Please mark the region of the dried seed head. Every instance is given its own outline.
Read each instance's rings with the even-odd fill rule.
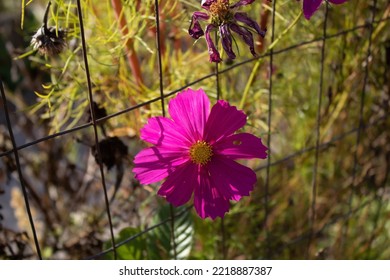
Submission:
[[[122,140],[115,136],[116,137],[111,137],[104,139],[99,142],[99,147],[102,164],[104,164],[109,171],[114,165],[118,165],[128,154],[128,145],[124,144]],[[98,148],[97,150],[96,145],[91,147],[91,151],[94,157],[96,162],[99,163]]]
[[[65,42],[66,35],[66,31],[60,28],[57,31],[55,26],[47,27],[48,16],[51,4],[50,0],[47,5],[43,20],[43,24],[33,36],[31,40],[31,44],[35,50],[37,50],[43,55],[47,55],[52,56],[57,55],[62,52],[66,45],[66,40]]]
[[[217,0],[211,4],[209,10],[210,15],[211,13],[212,21],[213,23],[219,26],[224,23],[227,22],[232,19],[232,13],[229,6],[229,1],[227,0]]]
[[[38,50],[42,55],[47,55],[52,56],[57,55],[63,51],[66,46],[66,40],[65,42],[66,35],[66,31],[62,29],[55,30],[57,28],[53,26],[46,28],[43,25],[35,34],[32,38],[31,43],[34,49]]]

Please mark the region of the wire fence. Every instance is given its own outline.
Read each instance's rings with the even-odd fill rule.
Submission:
[[[384,17],[378,18],[379,11],[389,9],[389,3],[373,0],[371,17],[363,24],[354,26],[334,33],[329,32],[329,4],[326,4],[322,28],[322,36],[278,49],[272,48],[257,57],[245,60],[223,68],[216,64],[215,71],[207,74],[172,91],[166,92],[164,84],[164,71],[162,59],[159,8],[159,0],[154,1],[156,36],[156,48],[158,64],[159,96],[141,103],[133,105],[104,117],[97,116],[96,110],[93,106],[94,102],[93,88],[89,66],[88,45],[85,34],[81,0],[76,0],[86,82],[88,86],[87,93],[91,118],[89,122],[42,137],[17,146],[14,134],[15,126],[12,122],[5,89],[1,79],[0,86],[4,113],[12,148],[0,151],[0,158],[4,160],[12,155],[23,196],[24,204],[32,234],[36,254],[20,256],[22,258],[44,258],[43,249],[39,241],[39,234],[31,207],[32,188],[26,185],[26,172],[20,160],[20,153],[27,148],[32,148],[71,134],[78,131],[86,131],[91,128],[96,149],[99,172],[98,179],[101,183],[101,191],[104,195],[104,214],[107,219],[109,246],[98,253],[83,256],[87,259],[97,259],[104,258],[111,253],[114,259],[118,259],[118,250],[123,246],[130,245],[136,240],[162,226],[169,226],[172,234],[171,239],[173,246],[173,258],[177,258],[174,231],[176,221],[191,210],[191,205],[177,213],[171,205],[169,217],[156,224],[151,224],[139,232],[118,240],[115,232],[114,223],[115,215],[111,208],[113,202],[109,200],[107,181],[102,152],[100,147],[99,125],[107,121],[148,106],[154,103],[161,102],[161,115],[166,116],[167,98],[187,88],[214,78],[218,100],[221,92],[219,81],[228,73],[237,68],[267,60],[269,73],[274,72],[275,60],[279,56],[312,44],[320,44],[319,78],[318,83],[314,140],[314,144],[287,154],[280,158],[274,158],[272,148],[266,162],[254,169],[258,173],[265,171],[262,192],[255,206],[263,211],[263,222],[258,225],[264,236],[264,251],[262,256],[269,259],[274,258],[287,247],[292,247],[299,243],[306,247],[304,258],[313,258],[313,243],[323,235],[325,231],[336,224],[342,224],[342,239],[339,244],[342,248],[349,237],[350,221],[352,217],[357,217],[374,202],[379,202],[380,207],[386,208],[388,201],[388,191],[387,174],[382,190],[366,201],[357,205],[353,202],[358,194],[356,186],[365,182],[358,182],[358,176],[362,171],[359,165],[360,150],[365,140],[365,133],[367,129],[378,127],[388,120],[387,114],[369,121],[371,114],[365,117],[368,89],[369,73],[374,66],[372,62],[373,33],[380,24],[390,25],[390,17],[386,13]],[[355,125],[350,129],[334,136],[325,142],[321,134],[323,110],[324,84],[326,65],[326,58],[329,40],[342,37],[365,29],[368,43],[363,66],[363,79],[361,86],[359,106],[351,109],[357,113],[357,117],[354,121]],[[279,187],[273,185],[273,176],[278,176],[279,169],[272,169],[278,167],[282,168],[287,164],[303,156],[311,157],[313,161],[311,173],[310,207],[307,208],[307,227],[292,238],[276,246],[271,222],[273,205],[272,200]],[[317,221],[319,208],[318,193],[323,186],[319,183],[321,174],[321,162],[327,159],[321,159],[323,154],[351,137],[355,137],[354,147],[349,147],[353,155],[352,181],[349,191],[346,211],[342,210],[339,214],[328,218],[325,223]],[[268,77],[268,107],[266,141],[268,147],[272,147],[273,133],[273,123],[276,77],[270,73]],[[269,45],[273,44],[280,34],[276,34],[277,0],[272,0],[271,20],[268,26]],[[220,245],[220,258],[228,258],[228,251],[226,227],[226,220],[214,221],[220,224],[219,237]],[[380,227],[379,213],[373,223],[372,232],[384,229]],[[389,166],[384,172],[389,173]]]

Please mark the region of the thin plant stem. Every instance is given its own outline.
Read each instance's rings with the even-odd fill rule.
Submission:
[[[26,3],[25,5],[25,0],[21,0],[21,21],[20,26],[22,31],[24,27],[24,25],[25,11]]]
[[[45,34],[49,33],[48,32],[47,24],[49,11],[50,11],[51,1],[49,1],[46,8],[44,15],[43,22],[43,26],[42,24]]]

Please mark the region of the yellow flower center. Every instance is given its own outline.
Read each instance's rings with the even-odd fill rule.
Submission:
[[[209,12],[211,15],[213,23],[217,24],[218,25],[222,24],[224,22],[229,21],[230,18],[231,20],[232,15],[229,9],[229,1],[227,0],[216,0],[218,1],[214,2],[210,5]]]
[[[197,164],[204,165],[210,161],[213,154],[212,147],[211,145],[204,141],[198,141],[190,147],[190,157],[192,161],[193,162]]]

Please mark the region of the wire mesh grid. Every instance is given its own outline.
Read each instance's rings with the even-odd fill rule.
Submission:
[[[359,163],[360,148],[364,140],[366,129],[378,127],[387,121],[387,115],[368,121],[365,115],[369,76],[372,66],[372,40],[376,28],[382,24],[388,26],[390,18],[387,13],[379,13],[380,10],[389,10],[389,4],[375,0],[371,1],[371,16],[364,24],[356,25],[334,33],[328,32],[329,20],[329,4],[325,4],[325,11],[322,26],[322,36],[290,45],[280,49],[272,48],[256,57],[221,68],[217,63],[214,71],[169,92],[165,91],[161,45],[159,1],[154,0],[156,48],[158,66],[159,96],[131,106],[103,117],[97,117],[94,102],[93,88],[89,67],[88,44],[85,33],[81,1],[77,0],[77,13],[79,22],[83,64],[88,91],[87,92],[91,118],[89,122],[45,136],[18,146],[14,136],[15,127],[11,121],[6,94],[2,79],[0,85],[5,117],[12,148],[1,151],[0,158],[4,159],[13,156],[19,182],[23,195],[24,205],[31,230],[35,253],[26,257],[44,259],[31,206],[32,186],[26,186],[26,174],[20,160],[20,153],[24,150],[70,134],[92,128],[97,161],[100,176],[101,190],[104,194],[104,214],[107,220],[109,246],[97,253],[82,256],[86,259],[97,259],[104,258],[111,253],[113,258],[117,260],[117,249],[130,244],[134,241],[164,225],[168,225],[171,230],[172,258],[177,258],[174,231],[176,219],[192,210],[191,206],[175,212],[174,207],[170,207],[170,216],[158,223],[150,225],[138,232],[120,240],[116,239],[113,223],[114,215],[111,209],[112,202],[109,198],[106,175],[99,143],[99,125],[106,121],[148,106],[154,103],[161,102],[161,115],[165,116],[166,99],[185,89],[196,85],[205,80],[215,79],[216,100],[221,97],[220,79],[223,79],[225,74],[240,67],[268,60],[268,107],[266,141],[268,147],[272,147],[274,102],[275,86],[277,78],[272,74],[276,65],[275,61],[279,55],[288,54],[305,46],[316,44],[320,45],[320,54],[318,88],[316,95],[317,105],[315,123],[314,144],[295,151],[280,158],[274,158],[271,151],[266,162],[254,168],[257,173],[264,172],[262,195],[258,197],[257,208],[263,211],[263,220],[258,226],[264,235],[261,258],[284,257],[278,253],[299,243],[304,247],[302,258],[315,258],[324,253],[322,251],[314,255],[313,245],[330,227],[341,223],[342,227],[341,239],[338,244],[342,248],[349,237],[350,219],[361,215],[366,208],[379,201],[377,215],[373,222],[371,232],[379,231],[379,213],[381,208],[385,207],[389,197],[386,190],[387,174],[383,182],[383,188],[363,202],[356,205],[353,198],[358,195],[355,187],[369,180],[357,182],[360,170]],[[364,74],[359,95],[359,106],[351,109],[356,111],[357,115],[352,128],[335,135],[330,139],[324,141],[321,134],[324,92],[324,73],[326,69],[327,41],[365,29],[368,41],[362,70]],[[279,187],[273,184],[272,178],[281,170],[273,170],[274,167],[288,168],[289,163],[302,156],[311,157],[313,161],[310,174],[311,178],[310,201],[307,211],[306,228],[291,239],[275,245],[275,237],[269,220],[274,218],[272,199]],[[353,165],[346,211],[344,210],[319,223],[317,219],[319,208],[318,193],[323,186],[319,182],[322,160],[321,155],[351,137],[355,139],[351,152],[353,156]],[[229,258],[225,219],[220,219],[217,233],[221,244],[218,248],[220,258]],[[268,34],[271,47],[280,34],[276,33],[277,1],[273,0],[271,8],[271,20],[268,24]],[[371,238],[367,251],[371,248],[373,238]],[[388,173],[389,167],[383,172]]]

